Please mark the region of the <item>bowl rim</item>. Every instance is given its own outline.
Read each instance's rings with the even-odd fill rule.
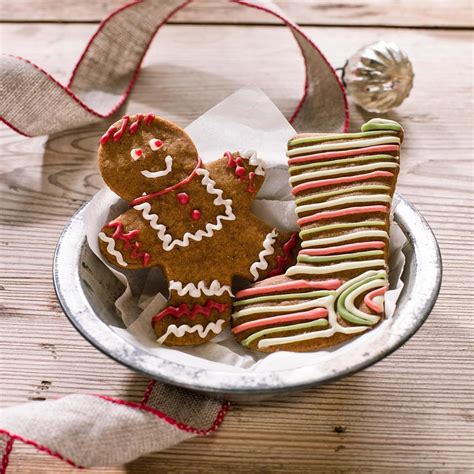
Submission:
[[[96,315],[83,291],[79,274],[79,265],[85,238],[83,223],[83,214],[90,201],[85,202],[75,213],[65,227],[57,243],[53,261],[53,284],[59,303],[70,322],[87,341],[107,356],[127,367],[161,382],[170,384],[219,397],[230,395],[269,395],[305,389],[317,385],[334,381],[369,367],[389,355],[400,347],[415,334],[427,319],[435,303],[440,290],[442,278],[442,260],[438,243],[429,225],[417,209],[402,196],[396,193],[399,202],[394,211],[394,218],[413,246],[414,268],[414,280],[411,284],[411,292],[422,297],[416,299],[408,298],[414,316],[413,323],[407,330],[396,336],[393,343],[370,355],[361,362],[350,364],[343,370],[323,376],[316,376],[311,373],[311,365],[271,372],[250,372],[246,373],[213,369],[204,369],[181,364],[149,353],[135,346],[121,337]]]

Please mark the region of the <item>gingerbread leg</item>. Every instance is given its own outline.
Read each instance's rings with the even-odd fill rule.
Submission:
[[[157,337],[157,342],[164,345],[174,346],[195,345],[203,344],[222,332],[229,322],[232,308],[232,295],[230,285],[226,285],[214,280],[208,283],[203,281],[195,282],[183,282],[175,280],[170,280],[169,287],[170,297],[165,308],[153,317],[152,324]]]

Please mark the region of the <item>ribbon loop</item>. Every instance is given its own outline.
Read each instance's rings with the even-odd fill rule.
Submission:
[[[50,134],[90,124],[112,116],[125,102],[133,89],[144,57],[156,33],[176,13],[190,4],[193,0],[142,0],[125,5],[103,20],[82,54],[74,69],[67,86],[63,86],[45,71],[22,57],[4,56],[0,72],[0,81],[3,85],[1,120],[19,133],[29,136]],[[305,62],[306,76],[303,96],[290,120],[299,132],[318,129],[326,132],[347,130],[349,117],[346,97],[343,86],[334,70],[316,46],[302,30],[269,1],[261,0],[227,0],[232,3],[256,9],[273,15],[289,27],[299,46]]]

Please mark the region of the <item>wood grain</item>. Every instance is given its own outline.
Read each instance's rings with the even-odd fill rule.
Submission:
[[[441,296],[427,323],[403,348],[370,369],[334,383],[253,406],[234,405],[219,432],[208,438],[194,439],[172,449],[142,458],[126,466],[88,471],[102,473],[185,472],[246,472],[423,472],[428,471],[467,472],[474,468],[472,353],[473,309],[473,176],[471,92],[472,64],[464,59],[470,56],[472,35],[466,31],[398,30],[375,28],[307,28],[308,32],[336,66],[343,63],[347,55],[347,38],[350,33],[354,48],[379,38],[395,39],[411,56],[416,73],[415,86],[409,99],[388,117],[401,121],[407,131],[398,189],[424,213],[439,239],[444,259],[444,278]],[[0,170],[0,367],[2,375],[1,406],[7,406],[33,400],[37,403],[71,393],[98,393],[138,400],[147,381],[96,351],[73,329],[58,306],[51,280],[51,263],[56,241],[71,214],[102,185],[95,168],[95,150],[102,125],[27,140],[2,127],[0,133],[2,148]],[[126,110],[133,112],[152,109],[184,126],[241,85],[260,85],[287,116],[296,104],[303,85],[303,71],[297,51],[285,29],[269,27],[197,26],[176,25],[165,28],[146,57],[144,68]],[[28,57],[65,81],[77,57],[95,26],[74,24],[3,24],[5,50]],[[11,472],[31,473],[72,472],[69,467],[26,446],[17,445],[11,459]],[[352,128],[358,127],[366,116],[353,108]],[[458,70],[462,57],[463,73]]]
[[[425,0],[420,2],[411,0],[345,0],[333,1],[323,0],[274,0],[276,4],[285,11],[290,18],[302,25],[336,25],[410,27],[429,27],[468,28],[473,26],[473,13],[471,0],[457,0],[453,3],[442,0]],[[16,0],[14,6],[7,0],[0,0],[0,21],[10,21],[99,22],[113,11],[126,3],[126,0],[97,1],[93,0],[62,0],[60,9],[56,0],[41,0],[41,9],[36,0]],[[195,0],[190,6],[184,9],[171,19],[171,23],[201,23],[214,24],[231,23],[262,24],[278,24],[279,20],[269,15],[252,9],[239,7],[222,0]]]

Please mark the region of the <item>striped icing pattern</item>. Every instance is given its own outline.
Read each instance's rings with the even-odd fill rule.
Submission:
[[[286,345],[330,337],[338,333],[357,334],[378,323],[383,315],[384,296],[387,289],[388,227],[393,188],[399,168],[400,142],[404,132],[398,123],[381,119],[373,119],[363,126],[361,132],[326,136],[306,135],[290,140],[288,153],[290,178],[289,182],[293,189],[300,230],[301,245],[296,264],[287,269],[285,275],[289,280],[275,285],[262,285],[238,292],[232,319],[233,331],[241,340],[242,344],[264,350],[278,348],[284,350]],[[340,282],[324,289],[310,286],[326,281]]]
[[[303,154],[314,153],[324,151],[330,151],[350,149],[390,144],[400,145],[400,138],[397,136],[381,136],[383,137],[355,140],[346,141],[338,142],[340,141],[313,145],[291,149],[287,152],[287,156],[291,157]]]
[[[357,175],[343,176],[321,180],[317,180],[299,184],[293,188],[292,193],[295,196],[302,192],[323,187],[336,186],[341,184],[362,182],[375,179],[386,178],[393,178],[394,174],[389,171],[381,171],[377,170],[366,173],[358,174]]]
[[[332,237],[312,239],[313,240],[306,240],[301,243],[302,248],[310,248],[341,243],[342,242],[352,241],[360,239],[370,238],[374,238],[378,237],[384,239],[389,239],[389,236],[387,232],[383,230],[363,230],[365,231],[351,232],[345,233]]]
[[[359,172],[366,172],[399,168],[397,163],[388,162],[378,163],[377,162],[368,164],[349,167],[338,168],[298,174],[294,176],[290,177],[289,181],[291,185],[299,181],[314,180],[324,177],[329,177],[343,175],[347,175],[348,173]]]
[[[373,155],[365,155],[357,157],[336,160],[316,162],[311,162],[306,164],[290,166],[289,173],[292,174],[296,172],[305,170],[310,169],[314,169],[333,166],[339,166],[347,164],[355,164],[365,162],[370,162],[383,160],[394,161],[398,161],[398,157],[393,156],[388,154],[377,154]]]
[[[376,202],[391,203],[391,196],[384,194],[366,194],[364,195],[348,196],[340,198],[317,203],[297,206],[296,211],[299,214],[306,212],[312,211],[345,205],[357,203],[371,203]]]
[[[359,156],[377,153],[399,152],[399,145],[380,145],[378,146],[372,146],[359,148],[351,150],[334,151],[330,152],[298,156],[298,157],[289,158],[288,163],[292,165],[300,163],[305,163],[314,162],[319,160],[336,159],[344,158],[352,156]]]
[[[306,202],[311,202],[317,200],[323,201],[327,198],[347,194],[364,192],[367,191],[372,192],[389,191],[391,187],[384,185],[379,185],[364,185],[344,187],[342,189],[338,189],[331,191],[324,192],[320,192],[313,194],[296,198],[295,200],[296,206]]]
[[[374,130],[363,133],[363,132],[335,134],[331,136],[308,136],[290,140],[288,144],[289,148],[290,147],[303,144],[310,144],[317,143],[325,141],[331,141],[345,139],[349,139],[366,138],[374,136],[379,136],[382,134],[387,135],[381,130]],[[393,132],[388,132],[391,134],[397,134],[394,130]]]

